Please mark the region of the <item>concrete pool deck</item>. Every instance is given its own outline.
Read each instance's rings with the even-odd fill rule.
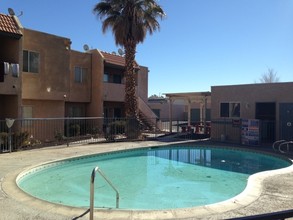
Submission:
[[[88,208],[76,208],[57,205],[43,201],[30,196],[18,188],[16,184],[16,179],[19,173],[40,164],[52,161],[73,157],[118,150],[173,144],[176,142],[143,141],[145,142],[124,142],[108,143],[90,144],[74,146],[58,146],[10,153],[0,154],[0,220],[23,219],[30,220],[34,219],[41,220],[89,219],[89,213],[82,216]],[[293,166],[278,170],[267,172],[263,172],[259,174],[250,176],[246,189],[239,195],[229,200],[223,202],[205,206],[172,210],[154,211],[136,211],[95,209],[95,219],[225,219],[280,211],[284,210],[293,209]],[[200,145],[206,145],[204,142]]]

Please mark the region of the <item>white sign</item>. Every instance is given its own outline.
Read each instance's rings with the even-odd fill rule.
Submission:
[[[13,125],[15,120],[13,119],[6,118],[6,124],[8,128],[11,128]]]

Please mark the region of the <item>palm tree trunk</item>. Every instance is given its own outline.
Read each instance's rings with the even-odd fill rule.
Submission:
[[[135,61],[136,45],[134,41],[128,40],[127,44],[125,46],[125,53],[126,71],[125,76],[126,74],[125,94],[125,109],[126,117],[129,118],[137,118],[138,116],[137,102],[136,89],[136,81],[134,65]]]
[[[132,40],[128,40],[126,44],[125,45],[125,53],[126,71],[125,76],[126,74],[125,93],[125,112],[127,120],[126,131],[126,136],[130,139],[134,139],[138,138],[139,134],[140,134],[138,116],[137,94],[136,93],[136,77],[134,65],[135,63],[136,43]]]

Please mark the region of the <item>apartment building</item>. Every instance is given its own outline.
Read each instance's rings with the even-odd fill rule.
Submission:
[[[17,17],[8,15],[0,14],[1,18],[0,27],[0,60],[1,64],[0,79],[0,119],[11,118],[50,118],[73,117],[124,117],[124,113],[125,61],[124,57],[116,54],[104,52],[97,49],[80,52],[71,49],[71,40],[67,38],[24,28],[21,25]],[[137,93],[141,115],[149,116],[151,112],[147,105],[148,79],[148,68],[137,64],[136,67],[136,77]]]
[[[23,34],[21,28],[21,26],[16,17],[0,14],[0,74],[0,118],[11,117],[15,118],[20,116],[21,108],[21,89],[22,84],[21,77],[21,71],[20,66],[22,66],[22,40]]]

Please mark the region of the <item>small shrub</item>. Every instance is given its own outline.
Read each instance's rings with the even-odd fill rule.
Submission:
[[[4,132],[1,132],[0,135],[0,144],[3,144],[7,142],[8,138],[8,133]]]
[[[22,148],[25,147],[29,146],[29,133],[26,131],[22,132],[17,132],[12,134],[12,142],[13,150],[17,150]]]
[[[65,138],[65,136],[60,132],[56,132],[55,134],[55,138],[57,142],[62,142]]]
[[[79,124],[73,124],[71,125],[70,126],[70,136],[79,136],[80,134],[81,128]]]

